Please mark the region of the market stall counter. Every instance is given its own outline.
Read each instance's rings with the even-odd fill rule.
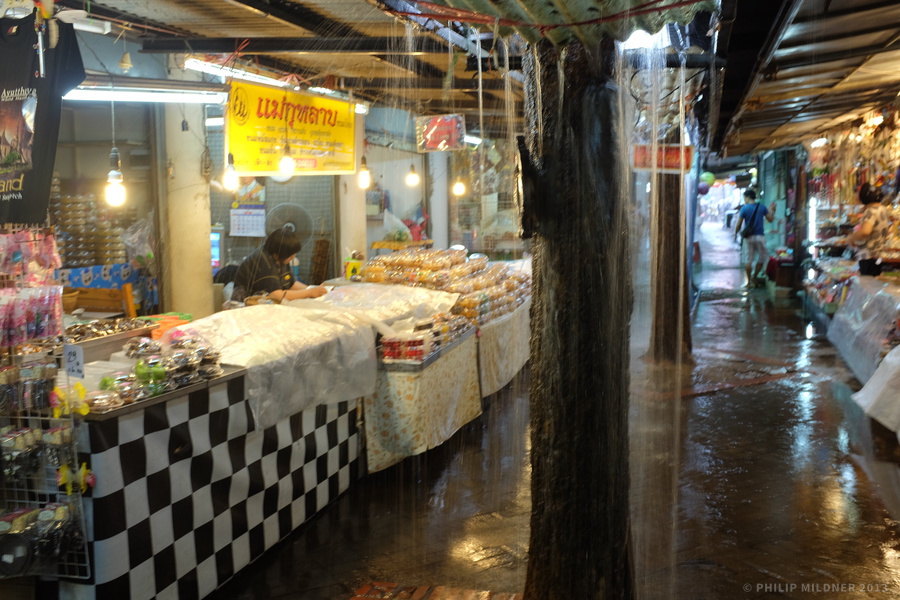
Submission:
[[[500,317],[481,326],[479,330],[479,371],[482,397],[487,397],[496,393],[512,381],[515,376],[525,367],[530,355],[530,314],[531,298],[510,313]]]
[[[98,599],[203,598],[347,489],[363,472],[355,401],[309,407],[265,428],[257,427],[249,401],[246,369],[225,367],[224,375],[103,414],[91,414],[78,430],[80,457],[97,475],[96,485],[84,501],[92,576],[89,581],[61,581],[60,596],[64,599]]]
[[[872,376],[887,353],[900,342],[900,329],[898,329],[898,313],[900,313],[900,286],[888,282],[884,279],[865,276],[851,278],[848,296],[835,314],[828,332],[828,338],[838,350],[855,375],[862,383],[866,383]]]
[[[464,425],[482,413],[477,366],[477,347],[474,329],[470,329],[457,340],[433,357],[416,365],[381,362],[375,392],[364,399],[366,446],[368,472],[380,471],[410,456],[420,454],[443,443]]]

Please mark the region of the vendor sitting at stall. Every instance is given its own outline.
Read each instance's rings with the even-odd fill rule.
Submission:
[[[300,251],[302,244],[300,238],[292,228],[286,226],[271,233],[262,246],[245,259],[239,267],[235,278],[233,299],[242,299],[249,296],[267,294],[270,299],[277,302],[307,298],[316,298],[328,293],[322,286],[307,286],[295,280],[288,265],[295,255]]]
[[[856,256],[858,260],[860,275],[878,276],[882,273],[881,254],[887,245],[889,238],[891,223],[890,210],[880,203],[882,198],[880,193],[868,183],[863,183],[858,190],[858,200],[864,207],[859,225],[846,238],[846,242],[856,247]]]

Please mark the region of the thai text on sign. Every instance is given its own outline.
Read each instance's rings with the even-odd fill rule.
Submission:
[[[356,171],[355,148],[355,107],[353,103],[304,93],[232,81],[226,113],[226,153],[232,153],[236,171],[242,175],[278,175],[280,162],[287,147],[295,161],[297,174],[325,174],[352,173]]]

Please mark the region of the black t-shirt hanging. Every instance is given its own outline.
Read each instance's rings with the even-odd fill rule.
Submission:
[[[61,116],[62,96],[84,80],[85,72],[72,25],[57,21],[60,36],[57,45],[51,49],[49,35],[45,35],[45,78],[40,78],[34,15],[20,19],[0,19],[0,223],[42,224],[46,221]]]

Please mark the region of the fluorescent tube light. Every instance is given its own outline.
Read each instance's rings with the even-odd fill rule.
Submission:
[[[112,27],[110,22],[91,19],[88,21],[75,20],[72,24],[74,29],[80,31],[102,35],[105,35],[111,33]]]
[[[208,117],[205,122],[206,127],[208,128],[223,127],[225,119],[224,117]]]
[[[290,83],[260,74],[253,73],[243,70],[207,62],[192,58],[185,59],[184,68],[226,78],[238,79],[280,87],[295,87]]]
[[[226,93],[216,92],[186,92],[168,91],[105,89],[99,88],[83,89],[77,88],[64,95],[63,100],[78,101],[104,101],[152,103],[205,104],[224,104],[227,98]]]
[[[827,144],[828,143],[828,139],[824,137],[821,137],[812,142],[810,145],[813,148],[818,148],[823,146]]]
[[[482,138],[477,137],[469,135],[465,135],[464,138],[464,142],[467,143],[475,145],[479,145],[483,142]]]

